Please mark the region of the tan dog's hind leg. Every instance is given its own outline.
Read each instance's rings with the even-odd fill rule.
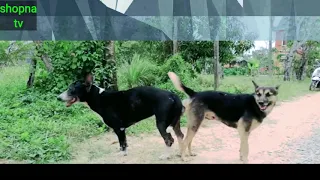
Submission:
[[[239,133],[240,139],[240,160],[243,161],[244,164],[247,164],[248,162],[249,146],[248,141],[250,132],[246,131],[246,126],[245,121],[244,123],[242,119],[240,120],[239,121],[238,126],[237,128]]]
[[[192,145],[192,140],[191,140],[188,146],[188,150],[189,156],[196,156],[196,154],[192,152],[191,143]]]
[[[176,125],[173,129],[178,141],[179,149],[181,149],[183,141],[184,135],[181,130],[180,125],[180,120],[179,120]]]
[[[187,154],[185,153],[187,146],[188,148],[189,155],[193,156],[194,155],[191,150],[191,144],[193,139],[201,124],[203,120],[204,116],[204,112],[205,111],[201,110],[196,109],[198,110],[194,112],[190,110],[187,112],[188,122],[188,127],[186,136],[181,146],[180,153],[181,153],[181,157],[183,161],[186,161],[185,155]]]
[[[185,153],[187,146],[190,147],[191,147],[191,144],[192,140],[194,137],[196,133],[196,131],[192,130],[194,129],[188,128],[186,137],[183,142],[180,150],[182,160],[185,161],[187,161],[186,157],[185,159],[186,153]],[[190,149],[189,150],[190,152]]]

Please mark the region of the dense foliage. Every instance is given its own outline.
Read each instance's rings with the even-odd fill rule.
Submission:
[[[57,92],[62,89],[67,87],[74,80],[83,78],[87,73],[91,72],[95,74],[95,81],[100,82],[106,79],[111,79],[116,67],[114,64],[107,62],[107,59],[105,58],[107,49],[106,47],[108,42],[100,41],[47,41],[42,43],[37,51],[38,57],[37,61],[41,63],[41,55],[45,54],[49,57],[53,67],[52,73],[46,70],[43,64],[37,69],[37,78],[35,86],[43,90]]]
[[[24,61],[27,60],[32,57],[33,53],[33,49],[34,47],[32,43],[21,41],[0,41],[0,66],[11,65],[15,64],[20,61]]]

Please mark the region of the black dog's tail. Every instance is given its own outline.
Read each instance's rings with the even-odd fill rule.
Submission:
[[[168,75],[169,77],[176,89],[181,91],[185,93],[191,98],[197,93],[193,90],[187,87],[182,84],[179,78],[176,74],[172,72],[168,72]]]

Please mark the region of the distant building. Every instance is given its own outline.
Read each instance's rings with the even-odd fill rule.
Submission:
[[[292,26],[290,29],[290,22],[288,19],[284,18],[282,18],[277,27],[276,27],[272,30],[274,31],[276,35],[275,39],[276,39],[275,43],[275,47],[277,50],[276,54],[279,55],[281,55],[280,59],[282,60],[286,59],[286,56],[289,50],[287,46],[287,44],[288,40],[292,40],[290,39],[292,38],[288,39],[291,30],[292,32]],[[300,55],[303,53],[301,48],[300,48],[295,52]]]

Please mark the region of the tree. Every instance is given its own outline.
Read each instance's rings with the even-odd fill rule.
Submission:
[[[29,88],[33,87],[35,79],[35,75],[37,66],[37,59],[40,59],[44,64],[48,72],[52,72],[53,70],[53,66],[50,58],[47,53],[46,53],[42,47],[42,45],[43,45],[41,41],[33,41],[34,47],[35,45],[35,50],[34,55],[31,59],[30,61],[29,76],[27,83],[27,88]]]
[[[273,18],[270,14],[269,20],[270,20],[269,24],[270,22],[269,37],[269,41],[268,46],[269,44],[268,58],[270,63],[269,66],[269,71],[270,77],[273,73],[273,65],[272,50],[272,33],[274,26],[273,28],[274,16]]]
[[[48,54],[43,51],[41,51],[42,42],[40,41],[34,41],[36,49],[37,54],[43,62],[47,70],[47,71],[52,72],[53,70],[53,66],[51,60],[48,56]]]
[[[215,41],[214,42],[214,59],[213,57],[214,61],[214,90],[217,90],[218,89],[219,81],[219,41],[217,40]]]
[[[118,90],[117,79],[116,59],[115,58],[115,42],[113,41],[109,41],[111,42],[106,42],[105,60],[107,63],[105,66],[108,64],[108,66],[112,68],[112,67],[116,68],[111,72],[111,81],[108,82],[108,80],[105,75],[100,82],[101,87],[106,88],[109,83],[109,88],[110,88],[117,91]],[[118,0],[116,0],[115,10],[117,10],[118,4]]]
[[[30,63],[30,75],[27,87],[31,87],[33,84],[35,72],[36,65],[36,61],[34,57],[33,58],[34,44],[27,41],[0,41],[0,66],[11,65],[15,64],[20,61],[26,61]]]
[[[32,49],[34,48],[33,44],[28,42],[22,41],[0,41],[0,66],[11,65],[15,64],[20,61],[24,61],[31,57],[32,55]]]
[[[175,16],[173,16],[173,38],[178,38],[178,18]],[[178,41],[177,39],[173,39],[172,44],[173,42],[173,54],[176,54],[178,51]]]
[[[295,17],[295,21],[291,28],[294,28],[295,30],[293,38],[297,39],[288,43],[289,51],[284,62],[284,81],[289,81],[291,80],[291,76],[293,69],[293,65],[294,55],[299,48],[309,40],[318,37],[319,33],[318,29],[320,28],[320,21],[319,17],[307,16],[298,16],[300,17]]]
[[[221,21],[214,17],[196,16],[193,20],[193,24],[195,29],[201,29],[201,32],[210,32],[210,40],[219,39],[219,61],[222,65],[230,63],[237,55],[242,55],[246,51],[252,48],[254,45],[252,41],[242,41],[239,39],[250,39],[257,35],[252,32],[247,33],[246,28],[242,22],[238,17],[227,17],[221,18]],[[183,41],[179,43],[180,52],[184,59],[193,64],[197,61],[202,58],[213,58],[212,49],[214,45],[214,41]],[[202,34],[198,33],[199,39],[202,38]]]
[[[259,62],[259,67],[265,68],[269,67],[271,63],[270,62],[270,57],[267,56],[270,55],[270,51],[269,49],[270,47],[266,48],[261,48],[252,52],[252,59],[258,60]],[[268,71],[265,73],[270,73],[270,71]],[[273,50],[272,48],[271,52],[272,54]],[[269,42],[268,45],[266,46],[269,46]]]
[[[76,79],[82,79],[86,74],[90,72],[94,74],[96,82],[106,88],[117,89],[116,82],[116,77],[115,73],[116,69],[113,46],[111,41],[43,41],[37,51],[38,56],[34,56],[37,58],[37,65],[40,64],[37,68],[37,75],[34,87],[40,90],[56,92],[59,92]],[[46,67],[45,62],[40,59],[43,54],[46,54],[52,64],[52,71],[48,71]]]
[[[301,45],[301,50],[300,48],[301,55],[301,59],[297,62],[296,75],[297,80],[304,80],[307,75],[306,73],[307,73],[308,64],[312,65],[311,66],[311,69],[313,69],[313,64],[314,60],[319,58],[319,42],[315,41],[307,41],[305,44]]]
[[[115,56],[115,46],[114,41],[105,42],[106,47],[104,61],[106,62],[102,65],[104,66],[108,66],[106,67],[111,70],[111,72],[108,76],[104,74],[103,73],[103,77],[100,80],[100,86],[104,88],[108,88],[116,91],[118,90],[117,79],[117,72]]]
[[[37,64],[37,59],[34,57],[31,58],[29,73],[29,77],[27,83],[27,88],[29,88],[33,87],[34,83],[36,70]]]
[[[180,45],[180,52],[184,59],[188,62],[194,64],[199,60],[203,58],[213,58],[212,47],[214,47],[214,42],[212,41],[194,41],[190,42],[186,41],[181,41],[179,47]],[[219,63],[223,65],[230,63],[237,55],[241,55],[246,51],[252,48],[254,45],[252,41],[220,41],[219,44]]]

